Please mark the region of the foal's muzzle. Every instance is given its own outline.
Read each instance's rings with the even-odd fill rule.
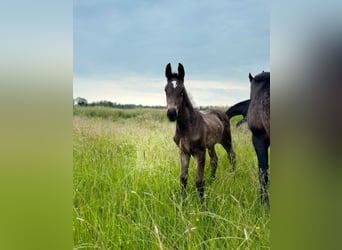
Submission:
[[[172,109],[168,109],[167,112],[167,116],[170,121],[175,121],[177,118],[177,112],[175,108],[170,108]]]

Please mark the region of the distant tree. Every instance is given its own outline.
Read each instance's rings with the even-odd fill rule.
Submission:
[[[88,104],[87,100],[84,98],[78,97],[75,99],[76,105],[83,106],[87,106]]]
[[[95,102],[89,102],[84,98],[78,97],[74,99],[73,98],[74,104],[74,105],[83,106],[93,107],[98,106],[113,108],[122,109],[126,109],[143,108],[165,109],[165,106],[158,106],[160,105],[152,106],[147,106],[139,104],[122,104],[105,100],[103,100]]]

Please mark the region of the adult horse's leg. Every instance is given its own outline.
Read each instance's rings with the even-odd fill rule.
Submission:
[[[254,134],[253,132],[252,138],[253,144],[257,155],[258,161],[259,174],[259,178],[261,189],[260,193],[261,201],[267,205],[269,206],[269,200],[267,188],[268,186],[268,152],[269,142],[265,136],[264,134]]]
[[[201,202],[203,202],[204,194],[204,185],[205,187],[204,179],[204,175],[205,157],[206,152],[204,148],[204,150],[197,153],[194,156],[196,160],[197,165],[196,176],[196,184],[197,190],[199,194]]]
[[[211,177],[214,178],[215,178],[217,166],[217,162],[218,160],[217,155],[215,151],[215,146],[211,146],[213,147],[208,148],[208,152],[210,157],[211,169]]]
[[[180,176],[181,192],[183,198],[187,197],[186,196],[186,188],[188,175],[188,171],[190,158],[190,154],[186,153],[182,151],[180,151],[181,163],[181,172]]]

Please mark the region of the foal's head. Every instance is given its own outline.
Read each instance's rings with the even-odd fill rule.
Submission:
[[[180,62],[178,65],[178,74],[176,73],[172,73],[171,65],[170,63],[166,65],[165,75],[167,79],[167,83],[165,87],[166,98],[167,102],[167,117],[168,117],[170,121],[175,121],[177,118],[178,111],[183,101],[184,96],[185,92],[184,81],[184,76],[185,74],[183,65]]]

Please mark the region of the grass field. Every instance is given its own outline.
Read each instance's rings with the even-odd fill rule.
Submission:
[[[220,145],[216,146],[219,160],[216,179],[210,183],[210,171],[208,154],[206,164],[206,203],[201,204],[194,184],[195,164],[193,158],[190,163],[189,176],[187,189],[188,195],[186,202],[182,202],[179,183],[180,163],[178,149],[172,140],[176,125],[167,121],[165,110],[149,109],[120,110],[97,107],[75,107],[73,121],[73,153],[74,157],[73,198],[73,221],[74,249],[237,249],[270,249],[270,217],[258,200],[259,188],[256,157],[251,142],[251,136],[245,124],[236,129],[236,119],[231,124],[234,149],[237,156],[237,169],[233,173],[226,154]]]

